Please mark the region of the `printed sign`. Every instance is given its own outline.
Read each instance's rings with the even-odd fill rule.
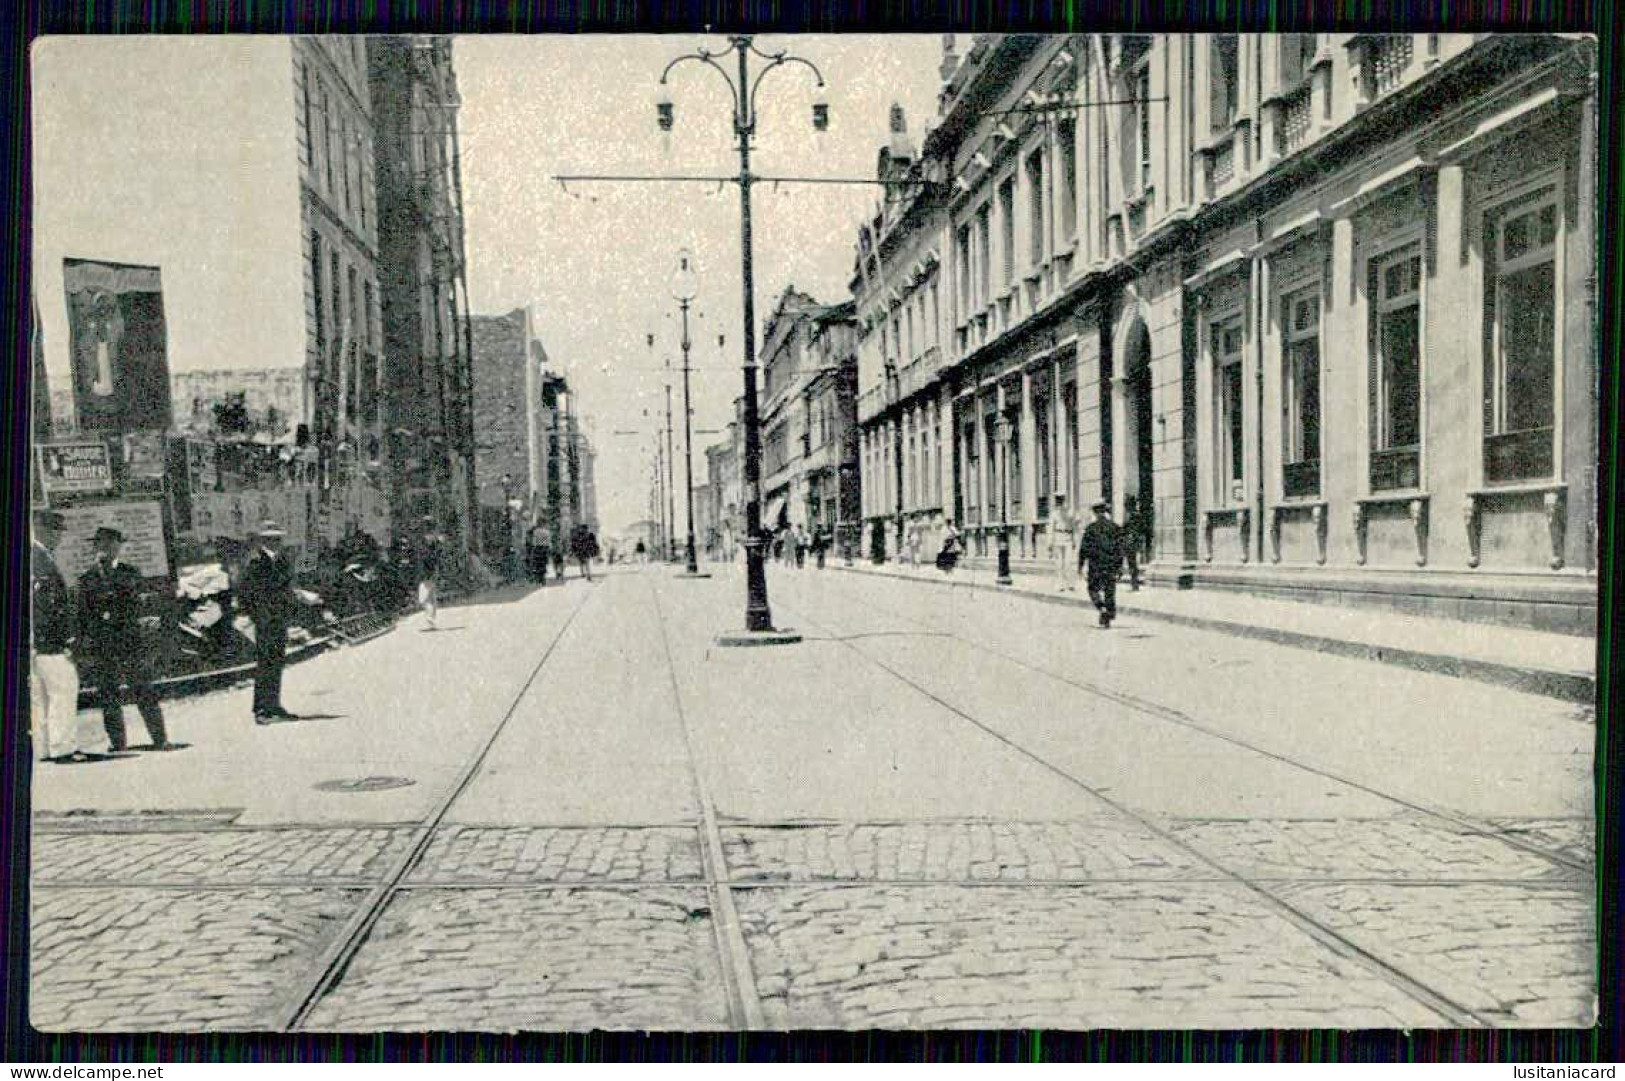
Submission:
[[[162,478],[166,472],[165,438],[162,432],[127,433],[123,438],[125,465],[130,476],[145,478]]]
[[[218,487],[218,473],[216,447],[213,443],[200,440],[187,440],[187,459],[191,490],[195,492],[212,492]]]
[[[69,492],[92,492],[109,490],[112,485],[111,461],[107,446],[99,441],[82,443],[41,445],[39,449],[39,476],[45,491],[49,494]]]
[[[64,535],[56,553],[58,565],[67,580],[72,582],[88,568],[95,558],[92,537],[99,526],[111,526],[124,534],[124,543],[119,555],[120,560],[137,568],[145,578],[166,577],[169,573],[169,560],[164,537],[162,504],[157,501],[128,501],[81,505],[58,508],[67,520]]]
[[[66,258],[64,267],[73,376],[73,401],[80,431],[113,431],[168,430],[172,420],[165,325],[159,268]]]

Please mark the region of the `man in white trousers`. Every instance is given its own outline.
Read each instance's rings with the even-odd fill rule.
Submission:
[[[1051,516],[1051,553],[1056,562],[1058,590],[1062,592],[1077,592],[1078,576],[1075,560],[1077,551],[1077,519],[1066,503],[1065,494],[1056,494],[1054,498],[1054,510]]]
[[[67,521],[57,511],[41,510],[34,515],[31,548],[32,619],[30,702],[36,754],[47,762],[68,763],[87,761],[106,748],[104,738],[82,739],[78,721],[79,676],[70,651],[76,632],[76,608],[54,556]]]

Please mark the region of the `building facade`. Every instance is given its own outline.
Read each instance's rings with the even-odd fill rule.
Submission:
[[[932,490],[931,454],[914,454],[908,420],[926,405],[924,426],[952,447],[936,490],[947,515],[964,524],[973,553],[988,553],[1005,528],[1015,557],[1043,558],[1054,501],[1137,503],[1155,578],[1304,599],[1383,603],[1415,611],[1590,634],[1595,622],[1597,387],[1594,317],[1595,53],[1591,42],[1567,35],[1315,35],[978,37],[964,60],[948,55],[941,113],[910,173],[925,182],[858,242],[877,254],[856,287],[862,338],[860,397],[870,515],[897,515],[894,491]],[[941,369],[886,393],[886,377],[910,365],[908,285],[930,279],[921,250],[942,255]]]
[[[380,305],[385,361],[383,393],[391,506],[398,521],[411,523],[414,530],[431,527],[446,535],[453,560],[468,555],[478,517],[472,397],[471,326],[468,321],[457,110],[460,105],[449,37],[390,36],[365,38],[374,116]]]
[[[726,437],[705,449],[707,486],[715,507],[714,516],[718,537],[716,558],[732,562],[745,536],[742,478],[742,426],[737,417],[741,403],[735,399],[736,418],[728,423]]]
[[[477,315],[470,317],[473,367],[473,422],[476,435],[475,472],[480,513],[480,552],[489,565],[495,559],[508,560],[523,548],[523,534],[539,501],[543,479],[541,430],[545,422],[541,391],[546,355],[534,338],[530,311],[521,308],[500,316]]]

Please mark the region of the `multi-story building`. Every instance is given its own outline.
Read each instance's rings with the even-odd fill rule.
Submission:
[[[476,434],[475,469],[480,516],[480,552],[489,564],[494,559],[508,559],[522,548],[524,531],[540,501],[544,478],[542,428],[546,422],[541,393],[547,355],[535,339],[529,309],[520,308],[501,316],[474,315],[470,318],[473,362],[473,423]]]
[[[978,37],[962,63],[950,56],[939,117],[909,175],[936,184],[907,194],[878,224],[877,255],[858,293],[865,470],[910,492],[913,471],[930,491],[932,455],[910,455],[908,419],[927,405],[925,427],[952,447],[936,495],[982,554],[1007,525],[1016,557],[1042,557],[1054,500],[1139,502],[1157,577],[1304,599],[1381,602],[1412,610],[1590,633],[1596,604],[1595,61],[1593,42],[1564,35],[1318,35]],[[905,282],[930,277],[919,249],[942,256],[941,369],[886,391],[887,374],[910,365]],[[873,480],[867,514],[896,514]]]
[[[460,104],[449,37],[390,36],[366,38],[366,54],[373,107],[381,307],[385,361],[383,403],[387,420],[390,500],[396,518],[418,530],[429,524],[447,536],[454,559],[469,552],[478,515],[472,399],[471,327],[468,316],[457,111]]]
[[[823,530],[833,533],[837,525],[856,524],[857,473],[855,456],[856,330],[850,303],[827,307],[790,287],[783,293],[765,330],[762,353],[763,527],[775,531],[791,525],[808,532]]]
[[[718,533],[717,558],[731,562],[745,535],[741,464],[742,460],[742,427],[737,417],[741,406],[740,399],[735,400],[736,419],[728,422],[726,438],[705,448],[707,484],[715,507],[714,519]]]

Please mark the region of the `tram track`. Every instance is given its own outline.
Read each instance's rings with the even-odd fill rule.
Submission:
[[[1283,765],[1347,787],[1388,802],[1413,813],[1448,824],[1474,836],[1487,838],[1545,861],[1571,873],[1592,874],[1594,866],[1514,836],[1487,823],[1375,787],[1370,784],[1274,750],[1221,729],[1172,706],[1112,688],[1032,662],[986,640],[978,640],[890,607],[883,607],[861,594],[844,589],[842,598],[882,616],[900,619],[923,629],[925,635],[950,638],[978,652],[989,654],[1017,667],[1117,705],[1225,743]],[[845,636],[845,640],[893,636],[897,633],[868,632]]]
[[[1239,873],[1183,838],[1153,817],[1106,793],[1067,769],[954,703],[898,667],[872,654],[859,644],[873,635],[844,635],[827,623],[807,616],[806,610],[784,605],[780,599],[780,614],[797,611],[797,625],[829,632],[826,639],[850,651],[943,710],[1084,793],[1104,807],[1134,823],[1165,844],[1213,871],[1216,878],[1255,897],[1263,906],[1324,947],[1358,965],[1393,988],[1437,1014],[1453,1027],[1496,1027],[1497,1020],[1454,999],[1413,974],[1374,953],[1266,887],[1271,880]],[[886,610],[866,601],[857,602],[873,611],[901,617],[919,626],[928,627],[922,620]],[[978,649],[1005,655],[953,631],[946,635]],[[1569,868],[1573,863],[1549,853],[1537,852],[1552,862]],[[1098,689],[1081,685],[1080,690],[1099,694]],[[1033,671],[1044,671],[1029,664],[1022,664]]]
[[[376,881],[333,939],[324,947],[307,977],[294,986],[272,1012],[274,1030],[288,1032],[299,1030],[328,992],[335,988],[414,868],[420,863],[450,809],[476,777],[489,754],[593,594],[586,591],[555,632],[525,680],[496,723],[425,817],[414,826],[411,840]]]

